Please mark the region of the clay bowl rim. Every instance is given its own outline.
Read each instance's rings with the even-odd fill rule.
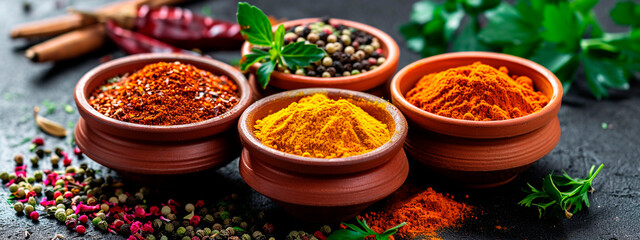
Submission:
[[[399,59],[400,53],[399,47],[393,38],[385,32],[374,27],[363,23],[343,19],[331,18],[330,23],[341,24],[363,31],[379,39],[387,49],[386,61],[378,67],[373,70],[355,75],[328,78],[303,76],[294,74],[288,74],[274,70],[271,76],[272,78],[283,79],[287,79],[287,81],[298,83],[311,83],[334,84],[338,85],[351,83],[360,81],[364,78],[368,79],[376,74],[386,71],[391,71],[395,64],[392,64],[391,59]],[[293,26],[306,24],[313,22],[321,21],[321,18],[305,18],[303,19],[292,20],[281,23],[288,29]],[[241,51],[241,55],[249,54],[251,50],[249,41],[245,41],[242,46]],[[261,65],[261,63],[256,63],[251,66],[251,69],[258,69]],[[277,28],[279,24],[272,27],[274,32]]]
[[[183,54],[169,53],[146,53],[132,55],[116,59],[99,65],[83,75],[76,85],[74,93],[74,97],[78,107],[90,117],[111,127],[128,129],[133,131],[163,133],[178,133],[222,124],[237,118],[252,102],[251,88],[242,73],[231,66],[225,63],[209,58],[202,57]],[[147,64],[163,61],[169,61],[166,59],[171,59],[170,61],[181,61],[198,62],[219,70],[237,85],[239,94],[239,102],[228,111],[218,116],[198,122],[178,125],[147,125],[122,121],[108,117],[100,113],[87,102],[88,97],[85,93],[86,88],[94,81],[104,81],[105,79],[94,78],[94,76],[113,68],[121,66],[133,62],[150,62]]]
[[[240,118],[238,125],[239,133],[243,143],[251,145],[245,149],[252,150],[254,149],[264,154],[285,162],[295,164],[303,164],[309,166],[335,166],[356,165],[377,159],[378,157],[402,147],[405,141],[399,141],[404,139],[408,132],[408,125],[404,116],[398,108],[391,103],[383,99],[367,93],[349,90],[332,88],[306,88],[302,89],[290,90],[272,95],[259,100],[247,108]],[[249,126],[248,121],[248,116],[257,110],[263,108],[268,105],[274,100],[284,98],[293,98],[310,96],[316,93],[320,93],[336,95],[341,98],[360,99],[366,100],[372,103],[381,103],[385,104],[384,109],[391,117],[395,124],[395,129],[393,134],[389,140],[379,147],[369,152],[358,155],[340,158],[334,158],[328,159],[324,158],[306,157],[280,151],[269,147],[263,144],[253,133],[253,125]]]
[[[393,78],[390,85],[391,94],[394,104],[398,104],[412,113],[435,122],[464,127],[477,128],[497,128],[521,125],[532,120],[552,114],[559,108],[563,94],[562,84],[556,76],[548,69],[530,60],[511,55],[499,53],[477,51],[473,52],[459,52],[442,54],[422,59],[414,62],[401,69]],[[408,102],[399,89],[400,82],[405,80],[411,73],[414,68],[421,68],[433,62],[442,61],[460,58],[471,58],[469,57],[486,58],[512,63],[523,66],[539,73],[543,76],[545,80],[551,84],[553,91],[549,103],[540,110],[531,114],[521,117],[503,120],[480,121],[457,119],[438,115],[421,109]],[[457,65],[450,68],[459,67]]]

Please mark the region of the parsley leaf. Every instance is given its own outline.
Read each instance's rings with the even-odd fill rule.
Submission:
[[[399,228],[400,228],[407,224],[404,222],[396,226],[386,230],[382,233],[377,233],[370,228],[362,217],[358,216],[355,218],[360,226],[343,222],[342,224],[348,228],[334,231],[326,240],[363,240],[369,236],[373,236],[377,240],[388,240],[390,236],[391,236],[397,232]]]
[[[537,206],[540,218],[546,213],[551,210],[555,214],[559,215],[563,212],[565,217],[570,218],[577,212],[583,209],[583,206],[589,207],[588,193],[593,191],[592,184],[593,180],[603,167],[602,163],[594,173],[595,166],[591,166],[586,179],[576,178],[572,178],[565,172],[561,175],[556,175],[550,174],[544,177],[541,190],[537,189],[527,182],[529,188],[524,190],[528,195],[522,200],[518,204],[526,207]]]

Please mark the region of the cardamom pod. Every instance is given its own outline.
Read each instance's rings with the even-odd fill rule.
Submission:
[[[60,124],[58,123],[38,115],[39,109],[37,105],[35,108],[34,106],[34,118],[38,127],[39,127],[46,133],[54,136],[61,137],[65,137],[67,133],[66,134],[66,129]]]

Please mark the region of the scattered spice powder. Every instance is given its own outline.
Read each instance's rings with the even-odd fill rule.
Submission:
[[[353,100],[342,99],[334,100],[322,94],[316,94],[301,99],[297,102],[292,103],[287,107],[260,120],[256,121],[254,133],[258,139],[268,146],[281,151],[306,157],[327,158],[338,158],[359,155],[371,151],[389,141],[391,135],[387,125],[382,123],[360,107],[354,104]]]
[[[89,99],[89,104],[95,109],[106,116],[122,121],[147,125],[178,125],[198,122],[218,116],[226,112],[239,102],[237,86],[225,76],[217,76],[207,71],[199,69],[191,65],[175,62],[171,63],[163,62],[148,65],[130,76],[118,77],[107,80],[107,84],[95,90]]]
[[[524,76],[509,76],[507,67],[496,68],[477,62],[470,65],[452,68],[442,72],[429,74],[420,79],[415,87],[407,93],[406,98],[410,103],[426,111],[442,116],[459,119],[481,121],[512,119],[528,115],[540,110],[550,101],[543,93],[535,90],[531,78]]]
[[[407,222],[407,225],[399,229],[398,236],[405,238],[412,238],[417,236],[436,237],[436,232],[442,228],[457,227],[463,221],[471,216],[472,207],[460,202],[455,201],[453,196],[436,192],[431,188],[424,190],[420,190],[413,186],[409,185],[405,185],[386,200],[386,205],[381,211],[368,213],[364,217],[373,230],[377,232],[381,232],[389,228],[397,225],[403,222]]]

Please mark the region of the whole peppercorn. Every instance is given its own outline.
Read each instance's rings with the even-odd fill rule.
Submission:
[[[316,43],[319,39],[319,35],[316,33],[309,33],[306,38],[307,38],[307,40],[311,43]]]
[[[205,230],[199,229],[201,230],[197,230],[195,233],[196,236],[201,238],[205,236],[206,234]]]
[[[73,218],[68,218],[65,222],[66,227],[69,229],[75,229],[78,224],[77,225],[77,220]]]
[[[37,203],[35,198],[33,197],[29,197],[29,198],[27,202],[28,204],[32,206],[36,206]]]
[[[131,234],[130,225],[126,223],[125,223],[121,225],[119,229],[120,229],[120,233],[124,236],[129,236]],[[168,224],[169,225],[173,226],[174,225]],[[172,227],[171,232],[173,229]],[[166,231],[169,232],[171,231]]]
[[[219,223],[215,223],[212,227],[213,230],[221,231],[223,228],[221,224]]]
[[[251,236],[250,235],[245,233],[245,235],[244,233],[241,237],[242,240],[251,240]]]
[[[24,211],[27,216],[29,216],[35,209],[33,205],[30,205],[28,204],[24,206]]]
[[[86,224],[88,221],[88,217],[86,215],[82,215],[78,217],[79,222],[82,224]]]
[[[385,62],[387,60],[383,57],[381,57],[377,59],[377,64],[379,65]]]
[[[223,239],[227,239],[231,236],[229,232],[226,230],[221,230],[219,234],[219,236]]]
[[[39,213],[36,211],[32,211],[34,212],[31,212],[29,216],[30,216],[31,219],[35,221],[36,219],[37,221],[39,217]]]
[[[191,217],[190,221],[190,225],[193,226],[198,226],[201,220],[200,217],[201,216],[195,215],[192,217]]]
[[[25,207],[23,203],[21,202],[16,202],[13,207],[14,209],[17,213],[21,213],[24,209]]]
[[[189,203],[185,205],[185,210],[189,213],[193,212],[195,210],[195,206],[193,204]]]
[[[180,239],[183,240],[191,240],[191,238],[187,236],[184,236]]]
[[[63,222],[66,220],[66,213],[65,209],[58,209],[55,213],[55,217],[58,221]]]
[[[34,174],[34,179],[38,182],[42,181],[43,179],[43,172],[41,171],[35,171]]]
[[[101,221],[99,222],[97,227],[102,230],[105,231],[108,229],[108,224],[107,222],[103,220],[104,221]]]
[[[41,184],[36,184],[32,186],[31,191],[35,192],[37,195],[41,195],[42,193],[43,188]]]
[[[265,223],[263,226],[263,232],[268,233],[266,234],[270,234],[272,233],[274,229],[272,224],[270,223]]]
[[[363,67],[361,63],[359,62],[357,62],[353,64],[353,68],[359,70],[361,70]]]
[[[335,43],[338,40],[336,35],[328,35],[327,38],[327,42],[331,43]]]
[[[168,206],[163,206],[161,209],[161,214],[165,216],[169,215],[170,213],[171,215],[171,208]]]
[[[331,66],[333,64],[333,60],[329,57],[325,57],[322,61],[322,65],[323,65],[327,67]]]
[[[81,235],[85,233],[86,231],[86,230],[85,226],[81,225],[77,225],[75,229],[77,233],[79,233]]]
[[[53,166],[57,166],[59,163],[60,157],[57,155],[52,155],[50,159],[50,161]]]
[[[149,240],[156,240],[155,236],[151,234],[150,234],[144,239]]]
[[[212,224],[215,220],[213,216],[209,214],[206,214],[204,218],[202,220],[207,224]]]
[[[118,197],[118,202],[122,204],[126,202],[128,198],[129,197],[125,194],[120,194]]]
[[[68,216],[74,214],[74,210],[70,208],[66,209],[65,215],[66,214]]]
[[[103,203],[103,204],[100,205],[100,209],[104,212],[108,212],[110,208],[108,204]]]
[[[160,219],[155,219],[152,224],[153,228],[156,229],[161,229],[163,226],[163,221]]]
[[[11,184],[9,188],[10,192],[13,193],[17,192],[19,188],[19,186],[18,185],[14,183],[15,184]]]
[[[166,218],[173,221],[177,219],[176,215],[172,213],[171,213],[167,215]]]
[[[180,227],[176,230],[176,234],[181,237],[185,235],[184,234],[186,233],[186,228],[184,227]]]
[[[24,157],[23,155],[19,154],[18,154],[14,156],[14,160],[16,164],[16,165],[20,166],[23,165]]]
[[[304,76],[305,74],[304,69],[297,69],[295,72],[296,75],[300,75]]]
[[[227,227],[225,230],[231,235],[235,235],[235,231],[233,227]]]
[[[169,233],[173,232],[174,230],[174,225],[172,224],[165,224],[164,226],[164,230]]]
[[[92,219],[92,224],[95,226],[97,226],[100,221],[101,223],[102,219],[103,218],[98,217],[94,217],[96,218]]]
[[[1,179],[4,183],[5,182],[9,181],[9,175],[8,173],[3,171],[4,172],[0,173],[0,181]]]
[[[236,216],[232,218],[232,224],[236,226],[237,226],[243,221],[241,217]]]
[[[333,67],[328,67],[326,71],[327,72],[332,76],[336,76],[335,75],[337,72],[335,68]]]
[[[332,76],[331,75],[329,72],[326,71],[322,73],[322,77],[324,78],[328,78]]]
[[[243,229],[247,229],[248,227],[248,223],[246,222],[241,222],[239,225],[239,227]]]
[[[160,237],[160,240],[168,240],[170,239],[166,236],[164,235]]]
[[[323,225],[320,229],[320,231],[323,235],[328,236],[330,235],[332,231],[330,226],[326,225]]]
[[[24,189],[22,188],[18,188],[18,189],[15,193],[14,191],[14,196],[18,198],[19,199],[24,198],[26,195],[26,193]]]

